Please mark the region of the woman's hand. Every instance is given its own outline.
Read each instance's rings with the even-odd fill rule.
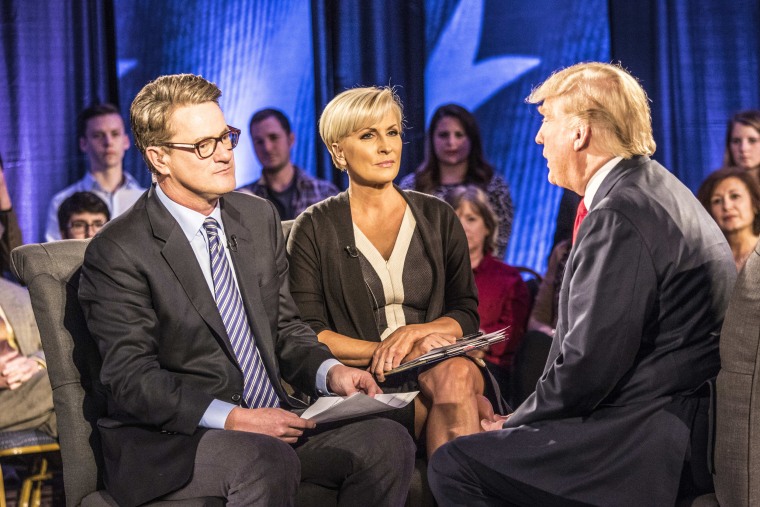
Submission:
[[[433,349],[451,344],[455,342],[456,338],[452,336],[433,333],[416,342],[409,354],[403,358],[402,364],[415,359]]]
[[[426,351],[455,341],[455,337],[437,333],[427,333],[424,326],[414,325],[399,327],[378,346],[373,355],[369,371],[375,375],[380,382],[384,381],[384,372],[393,369],[411,357],[417,357]],[[424,344],[420,344],[416,351],[414,356],[409,355],[421,340],[426,340]]]

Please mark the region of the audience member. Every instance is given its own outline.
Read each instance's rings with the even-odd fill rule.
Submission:
[[[280,379],[312,396],[332,393],[345,396],[361,390],[372,396],[381,391],[368,372],[341,365],[300,319],[288,289],[288,269],[280,221],[271,202],[236,192],[234,150],[241,131],[228,125],[218,104],[221,90],[198,75],[165,75],[144,86],[133,101],[130,114],[135,141],[157,182],[127,213],[115,218],[90,241],[83,263],[79,294],[87,324],[103,358],[101,378],[109,396],[109,418],[99,422],[107,490],[120,505],[134,506],[159,497],[172,500],[210,496],[225,497],[228,506],[292,505],[300,481],[338,488],[341,504],[400,506],[407,494],[414,461],[414,444],[402,426],[387,419],[368,419],[321,431],[288,409],[304,406],[285,392]]]
[[[731,249],[737,270],[740,271],[760,238],[760,185],[750,173],[743,168],[735,167],[728,167],[716,171],[710,174],[701,185],[697,193],[697,197],[716,222],[725,236]]]
[[[88,156],[89,170],[81,180],[59,192],[53,197],[49,206],[45,237],[47,241],[61,239],[61,226],[58,222],[58,210],[62,202],[73,193],[83,191],[93,192],[107,204],[112,216],[118,216],[129,208],[145,190],[129,173],[124,172],[122,166],[124,155],[130,144],[121,115],[116,107],[110,104],[96,104],[82,111],[77,120],[77,132],[80,150]]]
[[[52,392],[46,369],[46,363],[28,292],[19,285],[0,278],[0,431],[12,431],[34,429],[44,432],[55,438],[57,434],[56,417],[53,409]]]
[[[9,275],[11,260],[10,254],[13,249],[22,244],[22,237],[16,214],[13,208],[12,202],[6,182],[5,177],[2,158],[0,156],[0,277]]]
[[[480,319],[480,329],[488,334],[503,328],[509,328],[507,341],[494,344],[488,349],[483,349],[471,352],[472,356],[485,358],[488,367],[498,382],[503,394],[509,391],[509,380],[514,361],[514,356],[518,349],[524,334],[531,304],[529,291],[518,270],[493,257],[498,231],[498,221],[485,193],[477,186],[462,186],[450,192],[447,201],[454,209],[462,224],[467,239],[470,259],[478,292],[478,312]]]
[[[760,110],[746,110],[737,113],[729,120],[726,133],[726,144],[723,162],[724,167],[736,166],[748,171],[760,184]]]
[[[62,239],[87,239],[93,237],[110,219],[110,212],[104,201],[93,192],[76,192],[62,202],[58,210],[58,222],[61,227],[60,232]]]
[[[536,137],[549,166],[549,181],[584,196],[579,207],[577,235],[569,257],[560,296],[559,319],[547,365],[534,393],[509,416],[482,422],[489,431],[454,440],[442,446],[431,459],[428,478],[439,505],[675,505],[679,489],[701,473],[708,478],[705,442],[694,438],[707,433],[707,381],[715,377],[719,367],[718,336],[736,275],[730,252],[718,227],[690,192],[675,176],[649,157],[654,151],[648,98],[636,79],[617,65],[583,62],[556,73],[533,91],[526,101],[537,104],[544,119]],[[712,485],[691,485],[696,493]]]
[[[296,220],[288,243],[291,291],[303,318],[343,363],[370,370],[388,391],[420,390],[420,394],[399,418],[418,439],[424,426],[428,454],[455,436],[479,432],[479,404],[486,404],[484,372],[470,358],[454,357],[421,371],[409,371],[385,377],[386,372],[434,348],[454,342],[455,338],[478,331],[477,299],[464,232],[452,208],[440,200],[417,192],[404,192],[393,185],[401,161],[403,116],[400,102],[391,88],[354,88],[338,95],[327,105],[319,121],[320,134],[337,168],[348,172],[349,189],[310,208]]]
[[[553,336],[559,313],[559,296],[565,268],[572,244],[570,239],[565,239],[556,245],[551,253],[548,263],[547,270],[541,282],[533,305],[528,324],[528,330],[542,332],[549,336]]]
[[[282,112],[276,109],[269,108],[258,111],[252,116],[249,127],[256,156],[262,166],[262,173],[259,180],[249,185],[239,188],[240,191],[270,200],[275,206],[282,220],[294,219],[308,207],[338,193],[337,187],[330,182],[309,176],[304,170],[294,165],[291,161],[290,151],[295,142],[295,136],[291,129],[289,120]]]
[[[434,195],[444,199],[452,189],[463,184],[474,184],[485,190],[499,221],[499,227],[495,256],[501,260],[505,255],[511,230],[514,211],[509,186],[494,170],[490,163],[486,160],[482,144],[480,130],[475,117],[467,110],[457,104],[448,104],[439,107],[433,114],[426,136],[425,159],[415,172],[403,178],[400,187]]]

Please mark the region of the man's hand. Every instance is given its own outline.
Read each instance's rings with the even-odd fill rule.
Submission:
[[[235,406],[229,414],[225,422],[224,429],[264,434],[277,438],[287,443],[294,444],[302,434],[304,430],[313,428],[317,425],[312,421],[301,418],[295,414],[280,408],[269,408],[249,409]]]
[[[18,388],[40,371],[40,363],[32,359],[27,358],[15,352],[0,355],[0,389],[8,389],[13,390]]]
[[[359,391],[371,396],[382,393],[382,391],[369,373],[365,371],[340,364],[336,364],[329,369],[326,380],[328,389],[334,393],[343,396],[347,396]]]

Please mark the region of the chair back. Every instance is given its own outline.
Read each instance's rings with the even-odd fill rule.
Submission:
[[[720,505],[735,506],[760,505],[760,243],[752,253],[738,277],[725,317],[720,339],[721,368],[717,377],[715,423],[714,470],[714,482],[716,495]]]
[[[79,505],[85,496],[103,487],[101,480],[102,463],[100,438],[96,425],[97,419],[106,413],[105,391],[99,380],[101,360],[96,345],[89,334],[77,296],[80,270],[88,240],[67,240],[52,243],[24,245],[12,251],[13,268],[19,280],[28,286],[33,309],[40,333],[47,362],[57,420],[64,475],[64,485],[67,505]]]

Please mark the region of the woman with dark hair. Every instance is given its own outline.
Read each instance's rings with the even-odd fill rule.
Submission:
[[[745,110],[736,114],[729,120],[726,135],[726,144],[723,163],[724,167],[734,166],[750,171],[755,180],[760,182],[760,110]]]
[[[732,251],[737,270],[740,271],[748,257],[755,247],[760,237],[760,186],[745,168],[735,167],[726,167],[718,170],[710,174],[701,185],[697,193],[698,199],[715,220],[726,238]]]
[[[498,234],[498,220],[488,201],[487,195],[478,186],[470,185],[457,187],[448,194],[447,201],[454,209],[461,222],[467,238],[470,260],[478,292],[478,311],[480,319],[480,329],[487,333],[508,327],[508,340],[492,345],[488,350],[476,351],[472,355],[485,359],[489,369],[499,383],[502,392],[508,392],[514,356],[518,349],[524,335],[530,309],[530,297],[528,288],[517,269],[502,262],[492,256]]]
[[[499,225],[495,254],[496,258],[503,258],[506,251],[514,212],[509,186],[502,178],[494,173],[494,169],[485,158],[479,126],[474,116],[464,108],[455,104],[447,104],[439,107],[432,116],[426,137],[426,151],[425,159],[415,172],[402,179],[399,186],[405,189],[411,189],[436,196],[444,199],[453,188],[465,184],[477,185],[487,193],[491,205],[497,216]]]

